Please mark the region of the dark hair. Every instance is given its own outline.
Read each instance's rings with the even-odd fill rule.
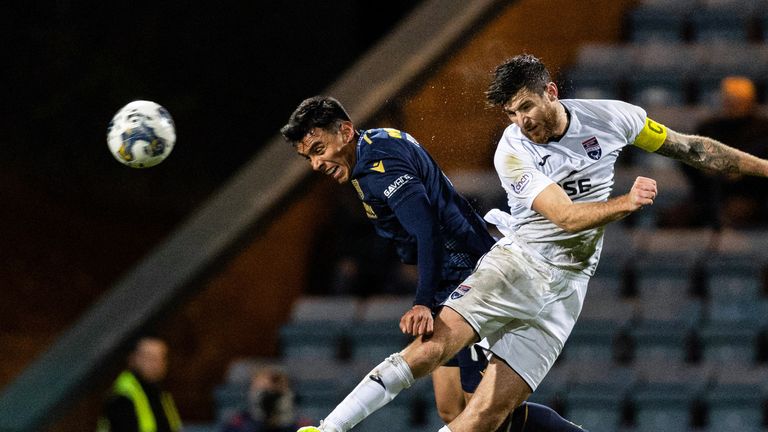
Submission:
[[[543,91],[551,80],[549,72],[543,63],[533,55],[524,54],[519,55],[507,60],[496,68],[494,73],[494,77],[485,94],[487,99],[488,103],[494,106],[503,105],[519,91],[523,88],[527,89],[538,94]]]
[[[287,124],[281,128],[280,132],[288,141],[294,144],[298,142],[312,129],[316,127],[324,129],[341,121],[350,121],[350,117],[339,101],[334,98],[327,96],[316,96],[303,100],[291,115]]]

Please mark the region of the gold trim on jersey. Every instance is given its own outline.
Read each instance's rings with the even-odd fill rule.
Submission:
[[[365,211],[366,215],[369,219],[377,219],[378,217],[373,209],[370,205],[363,201],[364,197],[364,194],[360,186],[358,181],[352,178],[351,183],[357,192]]]
[[[638,135],[633,144],[638,147],[649,152],[654,152],[659,149],[666,139],[667,135],[667,128],[663,125],[654,121],[650,118],[646,118],[645,125]]]

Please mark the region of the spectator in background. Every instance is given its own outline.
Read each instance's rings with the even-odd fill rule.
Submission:
[[[288,376],[281,370],[275,367],[265,366],[256,370],[252,377],[248,397],[247,407],[230,419],[223,428],[221,432],[292,432],[298,427],[294,407],[294,395],[291,388]]]
[[[137,339],[128,358],[128,368],[120,374],[114,383],[111,396],[107,400],[103,412],[103,416],[99,421],[98,432],[179,432],[182,427],[179,415],[170,393],[163,390],[161,384],[166,376],[168,368],[168,347],[165,341],[158,337],[145,335]]]
[[[716,175],[709,171],[698,170],[683,163],[682,168],[691,188],[689,202],[680,208],[672,218],[667,218],[670,225],[702,226],[740,228],[755,228],[768,222],[768,191],[759,178],[732,174],[728,176]],[[701,123],[695,132],[699,135],[711,137],[721,142],[726,142],[738,149],[764,159],[768,156],[768,118],[760,112],[754,83],[749,78],[738,76],[731,76],[723,79],[720,86],[721,106],[721,113]]]

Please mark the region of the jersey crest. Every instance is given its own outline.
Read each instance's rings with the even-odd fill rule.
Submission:
[[[594,136],[582,142],[582,145],[586,152],[589,157],[594,160],[599,160],[602,154],[601,148],[596,137]]]

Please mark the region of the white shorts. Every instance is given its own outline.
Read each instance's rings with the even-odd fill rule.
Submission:
[[[514,242],[504,239],[498,243],[482,258],[474,272],[448,297],[444,304],[457,312],[468,322],[483,341],[480,345],[505,362],[523,378],[533,390],[537,388],[558,357],[579,315],[586,293],[589,277],[583,273],[558,269],[537,259]]]

